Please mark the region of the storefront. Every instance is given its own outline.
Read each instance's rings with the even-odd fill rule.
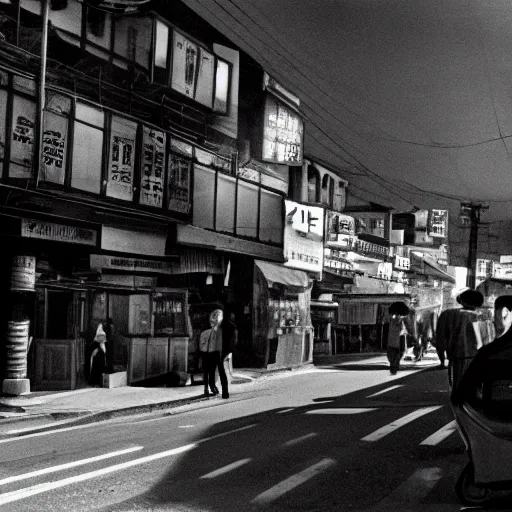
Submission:
[[[4,304],[12,304],[12,310],[4,314],[5,320],[29,321],[29,334],[32,339],[27,372],[33,390],[72,389],[87,386],[91,352],[91,344],[99,324],[106,325],[109,318],[109,335],[107,339],[107,374],[116,376],[121,384],[142,382],[174,372],[183,378],[187,371],[188,325],[188,289],[169,286],[168,279],[179,265],[179,255],[166,255],[167,233],[163,230],[147,231],[84,223],[64,224],[36,218],[29,219],[10,217],[2,226],[9,248],[3,255],[4,267],[12,285],[4,287]],[[28,274],[33,269],[32,290],[15,288],[12,284]],[[24,273],[20,269],[20,261],[24,263]]]

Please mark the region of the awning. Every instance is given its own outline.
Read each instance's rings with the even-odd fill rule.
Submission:
[[[278,283],[290,288],[294,288],[296,290],[304,291],[309,287],[308,277],[306,273],[302,271],[288,268],[280,265],[259,260],[255,260],[255,263],[260,269],[268,283],[268,288],[272,287],[274,283]]]
[[[436,262],[427,256],[418,254],[414,252],[411,252],[411,262],[410,271],[430,276],[437,279],[455,284],[456,282],[455,278],[442,269]]]

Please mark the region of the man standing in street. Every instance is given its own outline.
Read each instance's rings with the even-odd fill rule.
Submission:
[[[479,292],[468,288],[457,295],[457,302],[463,307],[449,309],[442,312],[438,319],[435,338],[435,347],[443,367],[446,353],[448,360],[449,383],[452,387],[456,387],[460,380],[465,370],[482,345],[482,341],[478,324],[479,318],[479,309],[483,303],[483,295]]]

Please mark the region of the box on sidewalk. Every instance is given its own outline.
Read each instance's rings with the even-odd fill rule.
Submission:
[[[127,371],[118,372],[107,374],[103,374],[103,388],[113,388],[127,386]]]

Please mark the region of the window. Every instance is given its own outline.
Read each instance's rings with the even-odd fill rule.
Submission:
[[[41,180],[58,184],[63,185],[65,181],[66,161],[68,142],[68,127],[71,104],[71,99],[51,91],[46,90],[46,102],[44,114],[43,153],[43,166],[40,178]]]
[[[229,63],[221,59],[217,58],[215,78],[215,96],[213,109],[216,113],[227,114],[228,110],[229,90],[229,86],[231,82],[231,67]]]
[[[320,176],[318,171],[314,167],[310,165],[308,168],[308,203],[315,203],[320,202]]]
[[[166,133],[144,126],[143,133],[143,145],[142,160],[141,183],[140,204],[161,208],[163,206],[164,174],[165,155],[166,145]]]
[[[236,189],[236,180],[219,172],[217,176],[217,192],[216,215],[216,230],[224,232],[234,232],[235,222],[235,211]]]
[[[173,50],[171,88],[191,98],[195,98],[195,93],[199,50],[198,46],[179,33],[175,31],[173,35]]]
[[[153,81],[167,85],[168,77],[168,71],[167,73],[168,64],[169,28],[165,24],[157,20],[155,28],[156,33],[155,37],[154,56],[154,70]]]
[[[289,166],[289,180],[288,197],[295,201],[302,201],[302,174],[303,170],[302,167]]]
[[[215,59],[214,55],[201,48],[199,50],[197,81],[195,96],[196,101],[212,109],[213,95],[213,83]]]
[[[209,229],[214,229],[214,206],[215,172],[199,165],[194,165],[194,182],[193,205],[193,225]]]
[[[104,112],[99,109],[77,102],[76,109],[76,115],[74,131],[72,169],[71,186],[78,189],[94,193],[99,194],[101,190],[102,166],[103,143],[104,137]]]
[[[190,180],[192,163],[191,160],[180,155],[171,153],[169,158],[168,169],[168,178],[169,200],[168,209],[183,213],[188,213],[190,208]]]
[[[135,150],[137,127],[136,123],[117,116],[112,116],[111,120],[110,141],[108,172],[107,196],[130,201],[133,199],[133,187]]]
[[[258,234],[257,230],[258,218],[258,186],[247,183],[243,181],[239,180],[238,185],[237,215],[236,224],[236,233],[239,235],[256,238]]]
[[[35,101],[30,100],[15,94],[13,98],[13,111],[11,131],[11,148],[9,172],[9,177],[20,178],[30,178],[32,174],[35,140],[35,131],[36,105]]]
[[[97,37],[103,37],[105,31],[106,13],[104,10],[98,9],[88,6],[87,9],[87,28],[89,33]]]
[[[280,195],[261,189],[260,220],[259,240],[264,242],[283,243],[283,200]]]

